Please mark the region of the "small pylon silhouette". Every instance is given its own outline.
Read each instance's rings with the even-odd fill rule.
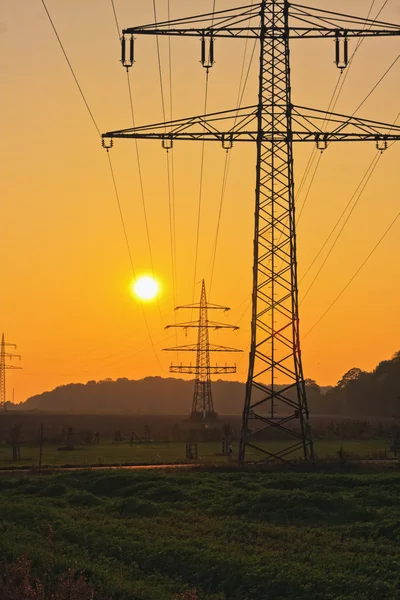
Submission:
[[[6,351],[6,348],[10,346],[16,349],[16,345],[7,343],[5,341],[4,332],[2,335],[0,351],[0,408],[6,409],[6,370],[11,369],[19,369],[23,368],[5,363],[7,359],[18,358],[21,360],[21,356],[16,354],[12,354]]]
[[[196,352],[196,365],[177,365],[171,364],[170,373],[195,374],[195,387],[190,418],[192,420],[209,420],[217,417],[213,402],[211,384],[211,375],[216,374],[236,373],[236,366],[210,365],[210,352],[242,352],[237,349],[219,345],[209,344],[209,329],[229,329],[236,330],[240,327],[208,320],[208,310],[221,310],[226,312],[230,310],[228,307],[207,303],[205,283],[203,279],[200,303],[176,307],[175,310],[188,309],[199,311],[199,319],[167,326],[166,328],[180,328],[186,330],[190,328],[198,328],[198,337],[197,344],[192,344],[167,348],[163,350],[178,352],[182,351],[189,352]]]

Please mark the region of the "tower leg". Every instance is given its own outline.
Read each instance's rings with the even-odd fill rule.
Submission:
[[[309,459],[313,458],[313,450],[300,348],[299,325],[293,166],[288,13],[288,1],[262,2],[261,22],[257,157],[251,342],[248,375],[243,416],[239,460],[244,463],[247,446],[259,450],[266,461],[286,460],[289,455]],[[262,442],[269,432],[279,430],[278,439],[288,442],[279,446],[279,450],[273,450]],[[287,134],[278,133],[272,142],[264,142],[264,131],[283,131]],[[266,38],[265,33],[276,30],[276,36]],[[250,432],[249,425],[251,419],[255,425]],[[282,27],[286,33],[282,37]]]

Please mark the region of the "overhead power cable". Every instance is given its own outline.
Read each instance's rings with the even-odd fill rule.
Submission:
[[[196,237],[195,248],[194,274],[193,281],[192,304],[194,303],[195,295],[197,273],[199,244],[200,233],[201,215],[203,191],[204,168],[205,150],[205,141],[203,138],[202,143],[201,151],[200,172],[199,189],[197,213]],[[208,95],[209,79],[209,67],[206,70],[205,86],[204,107],[203,115],[207,114]],[[214,22],[215,14],[216,0],[213,0],[213,7],[211,15],[212,17],[212,25]]]
[[[352,206],[329,250],[317,272],[307,290],[303,296],[301,302],[302,303],[312,288],[326,263],[343,231],[356,207],[370,179],[376,168],[378,163],[382,157],[382,152],[378,152],[374,157],[353,194],[335,224],[325,241],[304,274],[300,280],[301,283],[313,266],[323,251],[350,206]],[[392,124],[395,125],[400,116],[400,111]]]
[[[176,306],[177,302],[178,289],[177,270],[176,241],[176,218],[175,195],[175,176],[174,153],[173,149],[171,149],[171,154],[167,153],[168,187],[170,211],[170,233],[172,262],[174,305]],[[173,97],[172,74],[172,43],[171,36],[168,36],[168,52],[169,74],[169,93],[170,115],[170,120],[173,121]],[[167,16],[169,22],[171,19],[170,0],[167,1]]]
[[[173,299],[174,307],[177,305],[176,296],[176,243],[175,232],[176,228],[175,221],[175,197],[174,193],[175,187],[174,165],[173,158],[173,148],[171,153],[172,157],[170,162],[169,150],[166,154],[168,198],[169,219],[170,241],[171,266],[172,274]],[[155,35],[158,66],[159,80],[163,120],[166,124],[166,106],[163,79],[159,36]],[[169,35],[168,47],[169,79],[170,114],[172,122],[172,65],[171,40]],[[158,23],[156,0],[153,0],[153,8],[154,20],[156,27]],[[168,1],[167,7],[168,13],[168,20],[170,20],[170,2]]]
[[[174,326],[175,344],[178,349],[178,337],[179,328],[176,327],[177,321],[177,314],[175,310],[178,304],[177,299],[178,292],[177,289],[177,265],[176,242],[176,219],[175,196],[175,175],[174,150],[172,147],[171,150],[166,152],[168,196],[169,218],[170,242],[172,280]],[[169,81],[169,116],[171,123],[173,119],[173,97],[172,74],[172,45],[171,36],[168,36],[168,59]],[[171,13],[170,0],[167,0],[167,18],[169,23],[171,20]],[[179,349],[176,353],[177,364],[179,362]],[[159,60],[159,67],[161,73],[161,63]]]
[[[303,339],[309,335],[328,313],[333,307],[348,288],[370,259],[380,245],[393,227],[400,216],[400,211],[392,221],[387,229],[355,272],[341,291],[334,300],[320,317],[314,324],[307,332],[303,337]]]
[[[314,171],[309,184],[308,189],[306,194],[301,208],[298,215],[296,224],[298,225],[299,223],[308,199],[310,192],[312,186],[316,176],[320,163],[323,153],[324,152],[320,152]]]
[[[354,51],[350,57],[347,67],[344,73],[340,71],[335,87],[328,105],[326,116],[330,112],[334,112],[345,83],[347,79],[355,57],[361,45],[365,40],[367,38],[364,37],[357,40],[357,43]],[[312,150],[300,183],[297,194],[299,197],[313,164],[317,151],[316,146]],[[376,0],[372,0],[365,22],[364,29],[370,29],[379,16],[386,5],[388,0],[386,0],[368,28],[366,25],[375,4]],[[301,213],[303,212],[311,189],[312,183],[308,189],[307,196],[303,202],[301,209]],[[313,175],[313,181],[314,181],[319,167],[320,159]],[[325,130],[327,119],[326,117],[322,125],[322,129]],[[366,100],[354,111],[352,117]]]
[[[367,184],[381,157],[381,152],[372,160],[361,180],[360,184],[357,187],[355,192],[347,204],[344,210],[325,241],[302,277],[300,283],[308,273],[326,246],[330,239],[357,193],[361,186],[361,191],[356,200],[340,231],[317,273],[302,300],[303,301],[305,297],[309,292],[315,282],[327,260],[337,242],[345,227]],[[400,57],[399,54],[396,59],[395,59],[366,96],[362,102],[360,103],[351,116],[354,116],[359,109],[372,94],[394,66]],[[399,115],[395,119],[394,124],[398,121]],[[314,179],[317,169],[314,170],[313,179]],[[303,211],[304,207],[304,202],[300,213],[300,215]],[[310,188],[307,193],[308,196]]]
[[[118,37],[120,37],[121,31],[118,20],[115,6],[114,1],[115,0],[111,0],[111,3],[114,16],[116,26],[117,30]]]
[[[197,216],[196,233],[195,252],[194,275],[193,283],[192,304],[194,303],[198,261],[199,240],[200,236],[201,210],[202,206],[203,188],[204,172],[205,150],[205,139],[202,140],[201,155],[200,168],[199,191],[198,197]],[[206,74],[205,92],[204,107],[204,116],[207,112],[208,96],[209,73],[207,69]]]
[[[162,112],[163,116],[163,121],[166,122],[166,113],[165,108],[164,91],[162,74],[161,59],[160,50],[159,39],[158,35],[155,35],[157,54],[158,61],[159,77],[159,81],[161,93]],[[154,20],[156,27],[158,22],[157,16],[156,1],[157,0],[153,0],[153,6]]]
[[[155,272],[154,267],[153,255],[151,241],[148,219],[146,202],[144,188],[143,177],[141,163],[138,141],[136,137],[134,140],[138,171],[141,196],[144,219],[145,225],[148,248],[151,267],[153,277]],[[136,123],[134,114],[133,99],[130,79],[129,75],[129,71],[127,71],[127,81],[129,97],[131,115],[133,128],[135,128]]]
[[[173,300],[173,308],[177,307],[176,272],[176,237],[175,200],[175,182],[173,148],[166,152],[167,183],[170,244],[171,265]],[[155,37],[156,45],[161,101],[163,120],[166,124],[166,106],[164,90],[160,46],[158,34]],[[172,122],[172,62],[171,39],[168,35],[168,52],[169,74],[170,119]],[[154,22],[157,27],[158,22],[156,0],[153,0],[153,6]],[[167,16],[169,22],[170,20],[170,0],[167,1]],[[178,347],[178,329],[175,330],[176,344]],[[174,318],[176,323],[176,314],[174,310]],[[170,159],[170,150],[171,152],[171,162]]]
[[[101,133],[91,110],[77,78],[74,71],[56,28],[46,5],[45,0],[41,0],[41,1],[53,30],[54,33],[58,41],[60,47],[64,55],[66,61],[76,84],[87,110],[99,136],[101,137]]]
[[[351,117],[353,117],[364,104],[383,80],[388,74],[395,65],[399,59],[400,57],[400,53],[394,60],[370,91],[358,106],[352,114]]]
[[[125,239],[127,249],[134,279],[136,279],[136,271],[134,265],[128,237],[125,223],[121,206],[119,194],[118,189],[116,183],[114,171],[111,160],[110,152],[107,152],[107,156],[112,179],[113,183],[114,190],[117,202]]]
[[[223,205],[225,197],[229,172],[231,160],[231,154],[228,150],[226,153],[223,173],[222,184],[219,208],[217,222],[215,237],[212,249],[210,283],[209,288],[209,295],[211,298],[211,292],[213,281],[218,244]],[[245,76],[245,64],[247,55],[248,43],[248,38],[246,38],[245,43],[238,91],[237,104],[237,113],[235,118],[233,127],[235,127],[240,109],[242,105],[244,94],[246,89],[251,68],[257,43],[257,40],[255,40],[251,54],[247,70]],[[252,0],[251,5],[252,6],[255,0]],[[249,18],[250,23],[251,18]]]
[[[358,203],[382,155],[380,152],[378,155],[375,155],[364,176],[350,200],[345,209],[342,213],[321,249],[304,275],[301,280],[301,282],[317,259],[344,215],[347,209],[355,197],[355,200],[349,212],[323,261],[314,277],[306,291],[302,297],[300,304],[304,301],[307,296],[314,285],[321,272],[329,258],[339,239]]]
[[[98,134],[101,139],[101,133],[75,73],[54,23],[47,7],[45,0],[41,0],[43,6],[65,59],[88,112]],[[118,190],[116,185],[115,176],[109,152],[107,150],[108,161],[119,212],[124,235],[132,271],[134,278],[136,277],[136,272],[135,270],[126,227],[119,196]],[[149,326],[142,302],[141,305],[143,316],[150,339],[152,340],[151,332]],[[163,369],[155,348],[154,344],[151,344],[157,361],[161,369]]]
[[[145,227],[150,263],[152,275],[155,276],[155,272],[151,240],[147,211],[141,163],[138,140],[135,137],[134,144],[138,170],[139,182],[142,204]],[[129,69],[126,69],[129,100],[132,123],[134,129],[136,125],[136,121],[134,112],[133,99],[130,77],[129,73]],[[120,39],[120,34],[119,23],[115,6],[114,0],[111,0],[111,3],[117,30],[118,39]],[[163,318],[159,299],[157,297],[157,305],[161,321],[163,324]]]

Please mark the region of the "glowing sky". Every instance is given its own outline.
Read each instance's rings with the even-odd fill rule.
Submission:
[[[23,356],[24,370],[8,374],[8,389],[15,387],[16,401],[61,384],[113,377],[167,376],[171,356],[160,349],[175,342],[175,334],[162,328],[174,320],[171,266],[166,157],[159,142],[140,142],[139,147],[154,273],[163,286],[159,301],[145,305],[145,313],[159,360],[154,355],[140,306],[130,294],[132,274],[106,155],[65,62],[40,0],[2,0],[0,7],[0,126],[2,133],[0,227],[2,266],[0,273],[0,328]],[[323,384],[335,383],[346,370],[356,365],[367,370],[400,348],[400,305],[399,220],[367,265],[326,317],[303,341],[304,374]],[[109,0],[48,0],[48,6],[101,132],[132,126],[126,76],[119,62],[119,42]],[[238,333],[214,332],[213,342],[245,349],[236,378],[246,380],[249,321],[248,299],[251,289],[255,149],[247,145],[233,147],[222,216],[217,256],[210,300],[233,308],[226,321],[242,326]],[[361,264],[399,210],[399,144],[384,153],[332,254],[301,308],[301,332],[306,334]],[[301,278],[359,183],[376,152],[374,144],[334,144],[324,153],[298,228],[299,273]],[[192,302],[197,208],[199,193],[201,144],[177,143],[174,150],[178,305]],[[296,104],[326,109],[338,78],[332,40],[292,42],[293,100]],[[148,274],[152,269],[146,232],[134,142],[117,141],[111,153],[136,274]],[[174,118],[203,113],[205,73],[200,64],[200,45],[197,39],[172,39],[172,85]],[[335,110],[350,115],[399,53],[400,39],[368,39],[361,45]],[[196,299],[204,276],[209,287],[211,259],[220,200],[225,155],[219,144],[206,146]],[[136,122],[141,125],[163,120],[155,41],[147,37],[136,40],[136,63],[131,72]],[[209,111],[236,107],[244,46],[243,40],[216,42],[216,64],[210,72]],[[358,116],[392,123],[399,110],[400,60],[360,110]],[[153,21],[151,0],[115,0],[121,28]],[[323,0],[323,8],[367,16],[370,0]],[[199,3],[194,0],[171,0],[172,17],[199,13]],[[295,148],[295,177],[300,181],[312,146]],[[256,103],[257,70],[254,61],[243,105]],[[167,40],[160,40],[167,113],[169,108]],[[400,1],[390,0],[379,18],[400,23]],[[318,264],[300,285],[300,298],[318,269]],[[217,9],[241,5],[237,0],[217,0]],[[158,0],[159,19],[166,19],[166,0]],[[202,10],[209,11],[213,1],[203,0]],[[308,185],[296,201],[302,205]],[[374,16],[384,1],[378,0],[373,10]],[[178,341],[189,344],[183,333]]]

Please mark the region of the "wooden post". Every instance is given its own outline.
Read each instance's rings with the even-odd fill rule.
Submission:
[[[41,423],[40,438],[40,443],[39,462],[39,474],[41,473],[42,457],[43,438],[43,423]]]

